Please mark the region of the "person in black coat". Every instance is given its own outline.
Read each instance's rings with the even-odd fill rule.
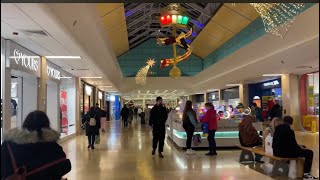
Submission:
[[[46,114],[41,111],[35,111],[28,114],[23,124],[22,129],[15,128],[8,131],[4,136],[4,141],[1,146],[1,179],[5,179],[13,174],[14,172],[13,164],[9,154],[9,148],[10,148],[18,168],[26,167],[26,171],[30,173],[32,171],[50,163],[54,163],[51,166],[26,177],[27,180],[61,180],[63,176],[71,171],[71,164],[68,158],[66,160],[66,155],[61,146],[57,142],[60,137],[60,133],[50,128],[49,120]]]
[[[270,117],[271,119],[276,118],[274,117],[282,118],[282,108],[279,104],[279,100],[275,100],[275,104],[270,111]]]
[[[278,157],[289,158],[294,158],[301,157],[305,158],[304,169],[304,178],[313,179],[317,179],[310,174],[312,166],[313,156],[313,151],[305,148],[306,147],[300,146],[298,145],[296,140],[294,131],[290,127],[293,123],[293,118],[289,116],[287,116],[283,118],[283,124],[279,125],[275,128],[275,131],[273,137],[273,142],[272,146],[273,150],[273,154]]]
[[[91,107],[89,111],[88,111],[86,115],[84,115],[82,119],[82,123],[85,124],[86,130],[86,136],[88,136],[88,148],[95,149],[94,146],[95,140],[97,135],[98,137],[99,133],[99,129],[101,128],[100,117],[100,111],[96,111],[95,108],[96,107]],[[94,126],[90,126],[90,119],[93,118],[96,120],[96,125]]]
[[[168,116],[166,108],[163,106],[161,97],[157,97],[156,100],[156,104],[152,109],[150,113],[150,116],[149,125],[152,126],[153,130],[153,146],[152,155],[154,155],[158,145],[158,147],[159,157],[163,159],[163,155],[162,154],[164,145],[165,135],[166,130],[165,129],[165,124]]]
[[[121,111],[121,115],[124,125],[124,127],[127,127],[128,120],[130,113],[130,111],[128,107],[127,106],[129,105],[124,105],[124,106]]]

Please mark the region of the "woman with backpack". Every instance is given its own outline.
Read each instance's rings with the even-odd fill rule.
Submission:
[[[191,148],[191,145],[194,132],[196,125],[196,113],[192,108],[192,101],[188,100],[190,101],[187,101],[185,106],[182,119],[183,123],[183,127],[185,130],[187,134],[187,139],[186,144],[187,150],[187,154],[192,155],[190,154],[194,154],[194,152]]]
[[[25,120],[21,129],[15,128],[8,131],[4,137],[4,141],[1,146],[1,179],[7,180],[14,179],[38,180],[42,179],[51,180],[61,180],[63,176],[71,171],[71,164],[62,148],[57,142],[60,137],[60,133],[50,128],[50,122],[46,114],[41,111],[35,111],[30,113],[29,113]]]
[[[100,117],[100,112],[95,111],[95,107],[91,107],[89,111],[88,111],[86,115],[84,115],[82,119],[82,123],[85,124],[86,130],[86,136],[88,136],[88,148],[95,149],[94,146],[96,138],[96,136],[99,136],[99,129],[101,128]]]

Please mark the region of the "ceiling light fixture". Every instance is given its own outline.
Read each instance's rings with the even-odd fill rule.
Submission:
[[[149,90],[146,92],[149,93]]]
[[[86,79],[101,79],[103,77],[81,77],[79,78]]]
[[[242,84],[226,84],[226,86],[231,87],[236,86],[240,86]]]
[[[99,86],[97,87],[108,88],[112,88],[112,86]]]
[[[44,56],[48,59],[81,59],[81,56]]]
[[[140,90],[138,92],[140,95]]]
[[[60,79],[72,79],[72,77],[66,77],[62,76],[64,77],[60,77]]]
[[[261,76],[267,77],[280,76],[284,75],[282,74],[264,74]]]

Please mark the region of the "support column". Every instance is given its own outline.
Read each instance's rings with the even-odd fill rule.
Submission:
[[[222,90],[220,90],[218,91],[219,99],[219,106],[223,105],[222,104],[223,99],[222,94]]]
[[[145,99],[143,99],[142,102],[142,108],[145,109],[146,105]]]
[[[41,68],[40,74],[40,78],[38,78],[38,96],[37,101],[38,99],[38,110],[45,112],[47,111],[47,87],[46,83],[47,75],[47,59],[45,57],[41,57],[41,64],[40,68]]]
[[[299,79],[298,75],[292,74],[286,74],[288,75],[284,75],[281,77],[282,91],[283,99],[282,97],[283,116],[292,116],[294,120],[292,128],[295,130],[301,130],[301,126],[300,122],[301,118],[300,108],[299,99]]]
[[[249,107],[250,106],[249,99],[249,91],[248,84],[240,84],[239,87],[239,99],[241,104],[242,102],[245,107]]]
[[[82,124],[81,113],[81,105],[80,101],[84,100],[82,99],[80,99],[81,87],[82,86],[81,79],[77,77],[75,79],[75,92],[76,90],[75,95],[76,93],[75,103],[76,109],[75,107],[76,115],[75,113],[76,122],[75,120],[76,130],[76,135],[80,135],[82,131],[80,125]]]
[[[4,135],[7,131],[7,130],[11,129],[11,113],[12,115],[11,108],[11,69],[6,67],[3,74],[0,75],[3,76],[3,83],[4,87],[1,87],[3,92],[3,100],[2,98],[3,104],[3,120],[2,124],[3,132]],[[2,63],[1,66],[3,65]]]

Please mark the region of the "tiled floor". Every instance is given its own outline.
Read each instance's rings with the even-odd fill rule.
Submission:
[[[123,129],[119,122],[112,122],[108,124],[107,133],[102,136],[101,144],[96,146],[94,151],[87,149],[87,140],[85,136],[79,136],[62,144],[67,155],[70,159],[72,163],[72,170],[66,177],[72,180],[93,180],[106,179],[110,180],[115,179],[142,180],[147,179],[176,180],[181,179],[200,180],[213,179],[222,180],[273,179],[237,162],[240,152],[239,150],[218,150],[218,157],[207,157],[204,155],[205,151],[198,151],[195,155],[189,156],[183,151],[176,148],[171,141],[166,141],[164,153],[165,159],[159,159],[158,156],[151,156],[151,132],[149,128],[135,124],[128,128]],[[312,148],[315,152],[315,157],[313,171],[314,175],[319,175],[319,153],[318,134],[311,134],[297,133],[297,137],[298,141]]]

